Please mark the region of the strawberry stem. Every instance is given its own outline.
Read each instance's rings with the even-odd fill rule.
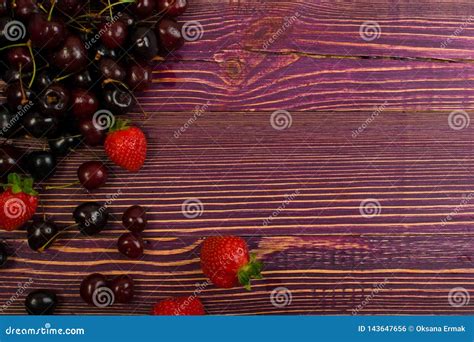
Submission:
[[[250,261],[239,269],[237,274],[239,282],[246,290],[251,290],[251,279],[262,279],[261,272],[263,268],[263,263],[257,260],[256,261],[256,256],[253,252],[250,256]]]
[[[38,194],[33,188],[33,179],[28,177],[23,177],[19,175],[16,173],[10,173],[8,176],[8,183],[3,185],[5,189],[5,190],[10,189],[11,189],[12,193],[15,194],[22,192],[29,195],[34,196],[38,195]]]

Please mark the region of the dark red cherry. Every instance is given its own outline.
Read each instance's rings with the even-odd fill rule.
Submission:
[[[72,87],[77,87],[82,88],[89,89],[94,85],[95,81],[95,76],[94,74],[91,70],[87,69],[73,75],[72,77],[68,79],[69,82]]]
[[[79,167],[77,172],[78,178],[83,187],[90,190],[98,189],[106,183],[108,176],[108,171],[106,167],[102,162],[96,161],[89,161],[84,163]]]
[[[2,16],[6,14],[8,12],[9,8],[9,0],[0,0],[0,16]]]
[[[167,15],[174,17],[182,15],[186,10],[187,8],[187,0],[157,0],[157,9],[159,12],[163,12]]]
[[[40,93],[40,95],[38,98],[38,107],[40,111],[44,114],[49,114],[57,116],[61,116],[68,109],[70,97],[69,91],[61,84],[53,84]]]
[[[135,57],[140,60],[148,61],[152,59],[157,55],[158,51],[158,47],[157,38],[154,32],[148,28],[143,26],[138,26],[131,34],[130,40],[132,45],[132,49]]]
[[[86,202],[76,207],[73,213],[73,217],[76,223],[77,223],[82,234],[90,236],[100,233],[104,228],[107,224],[110,215],[107,207],[103,206],[96,202]]]
[[[58,20],[49,20],[45,15],[39,14],[35,14],[29,19],[28,30],[30,38],[34,46],[40,49],[50,49],[58,47],[64,40],[66,33],[66,28],[64,23]]]
[[[112,59],[108,58],[101,58],[99,62],[99,68],[101,73],[105,79],[110,79],[117,80],[121,81],[125,79],[126,73],[123,67]]]
[[[140,258],[143,254],[144,246],[143,241],[139,235],[132,233],[125,233],[120,236],[118,240],[118,244],[117,244],[119,252],[128,257],[134,259]]]
[[[28,82],[31,76],[29,74],[21,72],[18,69],[10,68],[3,72],[2,79],[3,81],[8,84],[13,83],[20,80],[20,77],[23,81],[24,82]]]
[[[20,82],[17,81],[8,85],[6,89],[5,94],[7,100],[7,104],[10,109],[15,112],[22,108],[33,104],[32,99],[33,101],[34,95],[33,91]]]
[[[3,179],[8,173],[20,172],[20,159],[24,153],[17,148],[13,146],[8,145],[0,146],[0,175]]]
[[[91,147],[102,145],[105,139],[106,134],[106,130],[102,129],[98,124],[94,125],[94,122],[91,120],[82,120],[79,124],[79,129],[84,138],[84,143]]]
[[[56,293],[50,290],[39,289],[41,290],[35,290],[31,292],[26,296],[25,301],[25,308],[29,315],[53,315],[58,303],[58,299]]]
[[[130,6],[130,8],[133,14],[134,14],[139,18],[146,18],[152,16],[154,10],[156,6],[155,4],[155,0],[138,0]]]
[[[59,136],[49,140],[48,142],[50,150],[55,156],[59,157],[63,157],[74,151],[80,143],[80,139],[76,136],[69,133],[64,133]]]
[[[134,293],[134,283],[132,277],[128,275],[120,275],[111,280],[109,285],[114,294],[115,301],[119,303],[129,303],[133,299]]]
[[[87,51],[83,42],[78,36],[73,35],[69,35],[65,40],[63,44],[61,44],[59,48],[52,56],[52,61],[55,66],[64,72],[67,73],[77,72],[86,66],[88,62]]]
[[[97,111],[99,106],[99,102],[96,96],[91,92],[87,90],[83,89],[74,89],[71,93],[71,110],[77,119],[82,120],[88,119],[92,118],[93,114]]]
[[[38,13],[39,11],[36,2],[36,0],[15,0],[12,4],[12,8],[14,12],[16,18],[18,18],[21,20],[25,20],[25,21],[31,17],[34,13]]]
[[[182,47],[184,43],[184,39],[181,32],[181,25],[172,19],[165,18],[159,22],[157,26],[157,33],[160,42],[160,46],[164,48],[165,51],[170,52],[178,49]]]
[[[56,0],[57,4],[56,5],[57,7],[60,11],[59,12],[65,13],[74,18],[83,11],[86,6],[88,5],[88,2],[83,0]]]
[[[136,63],[131,63],[128,68],[127,73],[127,78],[126,80],[127,84],[132,91],[141,91],[147,89],[150,85],[152,81],[152,72],[151,68],[145,65],[141,65]]]
[[[6,108],[0,107],[0,137],[5,138],[12,138],[20,136],[23,133],[21,129],[21,123],[19,119],[19,115],[15,112],[11,112]]]
[[[35,112],[29,112],[22,118],[22,122],[25,132],[30,135],[36,138],[51,137],[55,136],[58,131],[59,125],[58,119],[54,115],[48,114],[42,114]]]
[[[59,230],[56,224],[52,221],[48,221],[40,220],[32,223],[27,226],[27,236],[28,244],[31,249],[35,251],[44,250],[50,247],[50,246],[58,235]]]
[[[13,69],[20,70],[26,72],[31,71],[33,66],[32,59],[31,55],[27,47],[13,47],[8,50],[6,54],[6,59],[10,67],[15,68]]]
[[[146,227],[147,223],[147,217],[145,209],[142,206],[135,205],[128,208],[124,213],[122,217],[122,222],[125,228],[126,228],[132,232],[139,233],[143,231]]]
[[[100,288],[107,288],[107,280],[105,276],[98,273],[94,273],[89,275],[81,282],[80,289],[80,296],[85,302],[90,304],[94,304],[94,296],[98,296],[96,290]]]
[[[100,38],[102,42],[106,47],[111,49],[115,49],[122,46],[126,40],[128,33],[128,29],[126,23],[120,20],[113,22],[105,22],[100,26],[99,31],[104,33]]]
[[[135,103],[135,99],[131,91],[126,88],[120,84],[110,83],[104,86],[103,93],[103,102],[107,109],[109,109],[112,113],[117,114],[126,114],[131,108]]]
[[[37,73],[35,80],[35,86],[39,91],[43,91],[45,87],[46,88],[49,87],[53,82],[54,81],[54,77],[53,76],[49,70],[44,70]]]

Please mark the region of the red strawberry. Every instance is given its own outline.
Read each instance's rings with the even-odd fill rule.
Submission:
[[[35,213],[38,205],[37,193],[33,188],[33,180],[30,178],[22,178],[17,174],[13,173],[8,175],[8,183],[3,187],[7,190],[0,195],[0,229],[11,231],[23,226]]]
[[[128,126],[128,121],[119,119],[110,130],[105,141],[105,151],[111,160],[116,164],[126,169],[126,170],[136,172],[141,168],[145,161],[147,149],[147,141],[145,135],[138,127]]]
[[[198,297],[194,296],[190,296],[188,297],[171,297],[163,300],[155,304],[152,314],[155,315],[177,316],[198,315],[204,315],[206,314],[202,303]]]
[[[244,286],[247,290],[250,290],[250,283],[251,279],[262,279],[261,272],[263,264],[255,259],[255,254],[249,255],[248,248],[246,242],[242,238],[233,236],[221,236],[219,237],[209,237],[203,242],[201,252],[201,265],[203,272],[217,287],[226,288],[230,288],[240,284]]]

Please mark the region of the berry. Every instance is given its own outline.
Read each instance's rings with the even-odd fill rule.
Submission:
[[[80,141],[77,136],[66,133],[61,135],[60,137],[55,138],[48,141],[51,153],[58,157],[62,157],[67,155],[75,149],[79,145]]]
[[[106,131],[102,129],[91,120],[82,120],[79,124],[79,129],[84,138],[84,143],[90,146],[98,146],[103,144],[106,135]]]
[[[14,112],[18,111],[22,106],[27,106],[31,101],[31,104],[34,97],[34,94],[32,90],[24,86],[21,82],[17,81],[12,83],[8,85],[5,92],[5,96],[7,100],[7,104],[10,110]]]
[[[28,48],[22,46],[20,47],[13,47],[8,50],[6,54],[6,58],[8,65],[16,70],[21,70],[22,72],[26,72],[31,71],[33,67],[32,58],[28,49]]]
[[[157,10],[160,12],[164,12],[166,15],[174,17],[181,15],[184,13],[187,7],[187,0],[157,0]]]
[[[136,15],[137,17],[141,19],[149,17],[153,14],[153,12],[156,6],[155,4],[155,0],[137,0],[136,2],[131,5],[131,9],[132,13]]]
[[[122,222],[125,228],[126,228],[132,232],[138,233],[142,232],[145,228],[147,224],[146,212],[145,209],[137,205],[135,205],[128,208],[124,213],[122,217]]]
[[[191,296],[187,297],[183,296],[184,297],[173,297],[162,300],[155,304],[152,311],[152,315],[173,316],[204,315],[206,314],[202,303],[199,298],[195,296]]]
[[[49,20],[45,15],[39,14],[34,14],[29,21],[28,26],[28,31],[30,35],[30,38],[34,46],[41,49],[50,49],[55,48],[61,44],[64,40],[66,35],[66,28],[64,23],[60,21],[53,20]]]
[[[226,288],[230,288],[240,284],[250,291],[250,279],[261,279],[261,271],[264,265],[260,262],[255,260],[255,255],[249,256],[248,248],[246,242],[242,238],[233,236],[221,236],[217,237],[209,237],[203,243],[201,250],[201,267],[204,273],[217,287]]]
[[[109,158],[116,164],[129,171],[136,172],[143,166],[146,157],[147,145],[146,137],[143,132],[138,128],[129,126],[127,121],[118,119],[106,137],[105,144],[105,151]]]
[[[108,48],[113,49],[120,47],[124,44],[128,35],[128,29],[126,23],[120,20],[111,23],[107,22],[102,24],[99,28],[100,31],[103,32],[101,39],[102,43]]]
[[[136,58],[142,60],[150,60],[156,56],[158,52],[158,47],[157,38],[154,32],[146,27],[138,26],[131,34],[130,39],[132,46],[133,53]]]
[[[143,241],[139,235],[132,233],[125,233],[120,236],[118,240],[118,244],[117,244],[119,252],[128,257],[134,259],[140,258],[143,254],[144,246]]]
[[[134,284],[133,280],[130,276],[126,275],[119,275],[112,280],[109,285],[114,294],[115,301],[119,303],[129,303],[133,299],[134,293]]]
[[[182,47],[184,43],[184,39],[181,33],[181,25],[174,20],[165,18],[158,23],[157,28],[157,34],[159,38],[160,44],[165,50],[165,51],[170,52],[178,49]]]
[[[8,145],[4,145],[0,147],[0,175],[3,179],[9,173],[14,173],[20,171],[19,165],[20,163],[20,159],[22,155],[22,151],[12,146]]]
[[[9,110],[5,108],[1,108],[3,109],[0,109],[0,132],[2,137],[9,138],[16,136],[19,133],[20,123],[18,120],[18,115],[9,111]]]
[[[80,296],[85,302],[90,304],[94,304],[94,298],[97,302],[97,289],[103,288],[107,288],[107,282],[106,277],[101,274],[97,273],[93,273],[88,276],[81,282],[80,289]]]
[[[99,64],[99,68],[101,73],[105,79],[111,79],[121,81],[125,79],[126,73],[125,69],[118,63],[112,59],[110,58],[101,58]]]
[[[83,187],[88,190],[92,190],[97,189],[104,185],[106,182],[108,177],[108,173],[107,169],[104,164],[98,161],[90,161],[84,163],[79,167],[77,172],[79,180]]]
[[[24,166],[26,170],[32,176],[35,181],[42,181],[54,175],[56,168],[57,162],[55,156],[51,152],[45,151],[35,151],[28,154],[23,158],[24,162]]]
[[[104,86],[102,97],[105,107],[113,113],[118,115],[127,113],[131,109],[135,102],[134,97],[130,90],[120,84],[111,83]]]
[[[91,92],[87,90],[83,89],[74,89],[71,93],[71,108],[72,114],[74,114],[76,118],[80,120],[91,119],[94,113],[98,110],[99,106],[99,102],[96,96]]]
[[[29,315],[52,315],[56,309],[57,303],[57,298],[56,294],[52,291],[48,290],[36,290],[29,293],[25,300],[25,304],[26,310]]]
[[[78,36],[73,35],[69,35],[64,42],[59,48],[52,56],[52,61],[55,66],[61,70],[66,73],[76,72],[80,70],[86,66],[88,61],[87,55],[87,51],[83,42]]]
[[[76,223],[77,223],[82,234],[87,235],[94,235],[100,233],[106,225],[108,221],[109,217],[109,213],[107,208],[95,202],[86,202],[76,207],[73,213],[73,217]]]
[[[47,114],[42,115],[42,114],[35,112],[29,112],[23,117],[22,121],[23,127],[26,133],[36,138],[49,137],[55,136],[58,130],[59,122],[57,118],[53,115]]]
[[[127,76],[126,81],[129,88],[134,91],[140,91],[144,90],[148,88],[152,81],[152,73],[151,69],[147,66],[133,63],[127,68]]]
[[[52,244],[54,240],[57,236],[59,232],[58,227],[51,221],[36,221],[27,227],[27,234],[28,244],[31,249],[37,251],[42,251],[48,248]]]
[[[8,177],[8,183],[5,187],[6,191],[0,194],[0,229],[11,231],[21,227],[29,220],[31,219],[36,211],[38,204],[37,192],[33,188],[33,180],[30,178],[24,178],[12,172]]]
[[[40,111],[44,114],[49,114],[54,115],[58,117],[65,113],[68,108],[70,98],[70,94],[68,90],[62,85],[58,84],[53,84],[44,90],[40,95],[38,99],[38,107]]]

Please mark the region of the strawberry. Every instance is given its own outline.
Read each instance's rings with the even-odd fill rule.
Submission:
[[[178,316],[199,315],[204,315],[206,314],[202,303],[198,297],[194,296],[187,297],[171,297],[163,300],[159,302],[154,305],[152,314],[155,315]]]
[[[4,185],[5,191],[0,196],[0,228],[9,231],[15,230],[25,224],[33,216],[36,211],[38,204],[37,192],[33,188],[33,182],[32,178],[23,178],[15,173],[8,174],[8,184]]]
[[[256,261],[255,254],[249,255],[247,244],[242,238],[233,236],[220,236],[218,237],[209,237],[203,242],[201,250],[201,267],[204,273],[217,287],[226,288],[230,288],[239,284],[250,291],[250,283],[251,279],[262,279],[261,272],[263,265],[260,261]]]
[[[104,144],[106,153],[113,162],[118,165],[129,171],[136,172],[143,166],[146,157],[147,147],[147,141],[145,136],[141,129],[128,125],[129,120],[124,120],[118,119],[111,128],[107,136]]]

